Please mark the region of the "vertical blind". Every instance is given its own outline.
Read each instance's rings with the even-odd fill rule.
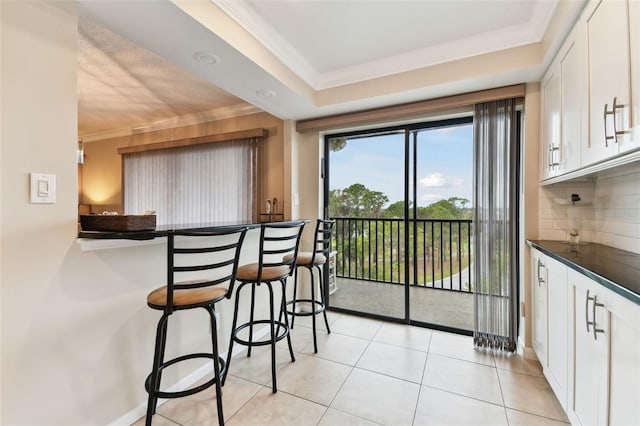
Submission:
[[[253,221],[256,217],[257,139],[239,140],[123,154],[124,184],[124,214],[139,214],[145,211],[151,210],[156,212],[158,225],[177,224],[190,224],[237,221]]]
[[[519,172],[519,117],[517,110],[523,99],[509,99],[505,100],[476,104],[474,115],[474,151],[475,171],[474,200],[474,270],[476,277],[475,297],[474,345],[495,348],[513,352],[516,348],[518,319],[518,214]]]

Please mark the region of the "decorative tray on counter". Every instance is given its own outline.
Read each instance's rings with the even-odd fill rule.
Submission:
[[[116,232],[137,231],[142,231],[155,230],[156,226],[156,215],[103,215],[93,214],[91,215],[81,215],[80,218],[81,227],[83,231],[112,231]]]

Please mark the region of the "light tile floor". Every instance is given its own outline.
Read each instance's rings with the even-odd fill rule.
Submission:
[[[250,359],[241,354],[232,360],[223,396],[225,420],[228,426],[241,425],[319,425],[323,426],[344,425],[492,425],[564,425],[568,420],[544,377],[538,363],[515,356],[503,356],[473,349],[470,337],[340,314],[328,313],[332,334],[327,335],[323,322],[318,323],[318,353],[314,354],[309,317],[298,317],[291,333],[297,362],[291,363],[285,341],[281,341],[277,352],[278,393],[271,393],[268,347],[256,348]],[[193,396],[169,401],[158,408],[152,424],[175,426],[217,425],[214,387]],[[136,425],[145,423],[143,417]]]

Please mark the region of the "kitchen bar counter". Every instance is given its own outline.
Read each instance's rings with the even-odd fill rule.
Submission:
[[[210,231],[241,227],[246,227],[250,229],[259,228],[261,223],[245,222],[212,222],[205,223],[174,225],[163,225],[157,226],[155,230],[118,232],[114,231],[79,231],[77,241],[82,251],[91,251],[109,249],[114,249],[164,243],[168,232],[173,230],[192,231]]]
[[[171,225],[165,225],[157,226],[155,230],[139,231],[128,231],[124,232],[114,231],[78,231],[78,238],[95,239],[113,239],[136,240],[149,240],[161,237],[165,237],[169,231],[210,231],[242,227],[255,228],[260,227],[260,223],[244,222],[211,222],[209,223]]]
[[[526,240],[529,246],[536,249],[571,268],[587,276],[600,284],[640,306],[640,254],[630,252],[595,243],[583,243],[576,245],[561,241],[539,240]]]

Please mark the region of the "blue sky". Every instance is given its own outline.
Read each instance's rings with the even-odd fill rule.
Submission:
[[[418,188],[417,192],[418,206],[426,206],[438,200],[455,196],[472,200],[473,170],[473,125],[466,125],[420,131],[418,138]],[[348,140],[346,147],[340,151],[330,153],[330,189],[343,189],[354,183],[360,183],[373,190],[385,193],[392,203],[404,199],[404,133],[388,135]]]

